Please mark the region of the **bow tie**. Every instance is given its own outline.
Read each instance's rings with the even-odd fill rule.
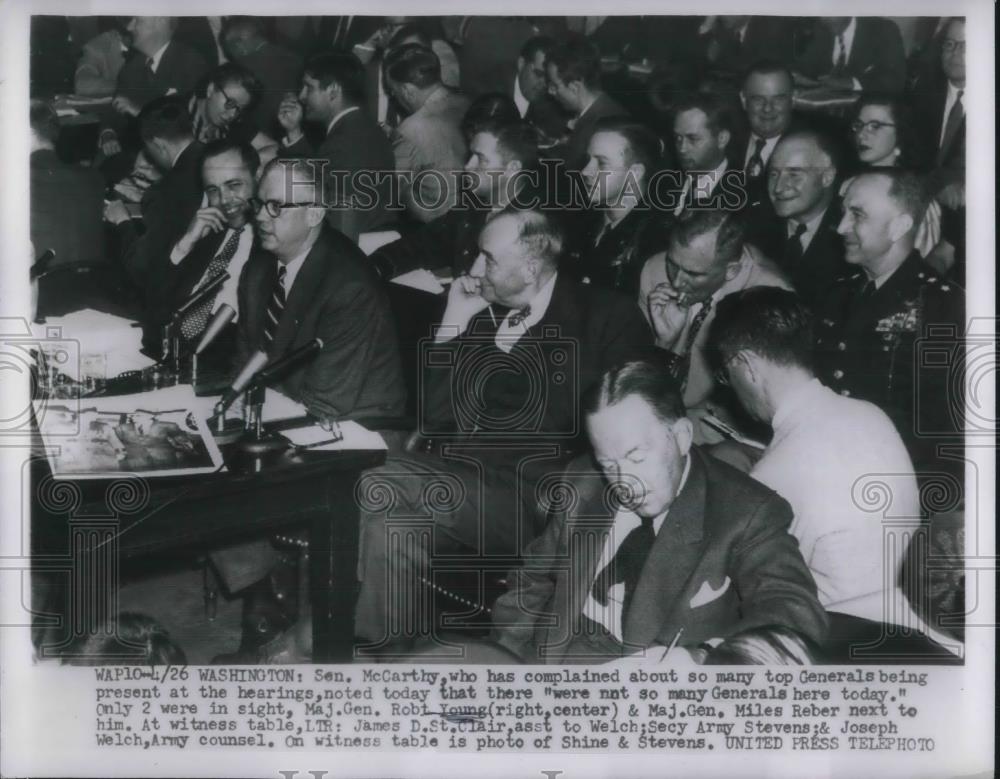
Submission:
[[[530,304],[521,309],[510,314],[508,322],[509,322],[509,326],[514,327],[523,323],[525,319],[529,317],[531,313],[531,307]]]

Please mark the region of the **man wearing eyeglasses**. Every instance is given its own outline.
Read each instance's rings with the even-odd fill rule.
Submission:
[[[323,340],[323,348],[314,360],[285,377],[278,388],[294,400],[303,403],[312,415],[325,420],[370,416],[389,417],[402,415],[406,401],[395,327],[384,292],[360,249],[337,231],[324,227],[326,212],[320,197],[322,185],[317,186],[318,167],[305,160],[276,159],[267,165],[260,181],[258,197],[251,202],[260,244],[270,255],[251,258],[243,271],[238,296],[240,314],[237,353],[239,366],[256,350],[264,351],[274,360],[318,337]]]
[[[196,139],[202,143],[207,143],[224,138],[250,142],[260,155],[267,147],[276,147],[275,141],[259,131],[249,113],[260,98],[261,84],[249,70],[237,64],[227,63],[216,68],[211,72],[203,94],[195,93],[188,100],[188,109],[192,117],[193,132]]]

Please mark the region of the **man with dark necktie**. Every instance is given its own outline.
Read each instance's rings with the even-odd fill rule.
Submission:
[[[854,177],[844,195],[844,215],[837,229],[844,238],[847,262],[860,270],[838,280],[818,312],[817,353],[820,380],[844,396],[866,400],[880,407],[895,424],[913,460],[919,482],[949,477],[943,488],[961,493],[964,464],[962,457],[963,403],[962,384],[952,378],[964,363],[964,294],[962,289],[924,264],[914,246],[916,228],[923,216],[927,201],[926,192],[914,173],[884,168]]]
[[[509,591],[494,604],[494,639],[528,663],[598,663],[638,652],[659,660],[668,646],[691,646],[753,627],[778,624],[814,641],[824,640],[828,621],[816,597],[816,586],[789,531],[793,515],[787,503],[764,486],[692,447],[692,432],[675,379],[662,363],[638,361],[608,371],[584,400],[586,426],[599,473],[578,460],[563,476],[565,488],[574,498],[569,508],[554,513],[543,535],[526,550],[524,568],[511,573]]]
[[[767,174],[768,196],[777,218],[771,227],[776,248],[774,257],[799,294],[808,305],[815,306],[821,303],[837,279],[847,271],[843,257],[843,242],[836,230],[840,217],[837,189],[839,181],[836,149],[828,137],[816,132],[797,132],[787,135],[779,141],[770,159]]]

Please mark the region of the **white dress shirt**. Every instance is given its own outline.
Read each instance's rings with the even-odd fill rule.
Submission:
[[[780,136],[775,136],[771,138],[763,139],[765,142],[761,152],[762,163],[765,169],[771,155],[780,139]],[[751,134],[750,140],[748,144],[744,162],[744,170],[748,167],[750,160],[753,156],[759,136]]]
[[[845,63],[849,61],[853,46],[854,39],[857,27],[857,18],[852,16],[844,31],[838,36],[834,36],[834,42],[832,56],[832,64],[836,65],[840,57],[841,52],[840,41],[843,40],[844,52],[844,59]]]
[[[296,278],[306,258],[313,247],[314,244],[310,244],[305,250],[285,265],[286,271],[285,277],[282,283],[286,296],[286,301],[293,287]]]
[[[153,73],[157,71],[161,60],[165,51],[170,44],[170,40],[155,52],[150,58],[151,61],[149,66]]]
[[[514,102],[522,118],[524,118],[529,107],[530,103],[521,90],[519,82],[519,73],[515,78],[513,97]]]
[[[810,220],[803,223],[793,218],[788,218],[786,226],[786,234],[789,238],[793,236],[799,224],[805,224],[806,230],[800,237],[803,252],[807,251],[812,242],[825,215],[826,211],[824,210]]]
[[[625,589],[623,581],[610,586],[606,605],[601,605],[589,591],[584,607],[583,614],[594,622],[600,624],[620,641],[623,637],[622,618]],[[641,518],[633,512],[625,508],[620,508],[616,514],[602,550],[595,574],[594,582],[604,569],[613,559],[619,548],[632,530],[641,526],[642,522]],[[677,494],[681,492],[686,483],[690,469],[690,454],[685,459],[684,467]],[[654,534],[658,534],[669,513],[669,508],[653,520]]]
[[[960,89],[948,81],[947,84],[947,94],[941,124],[941,131],[938,143],[939,149],[944,140],[948,117],[951,110],[958,98],[958,92],[963,91],[963,112],[964,110],[964,88]]]

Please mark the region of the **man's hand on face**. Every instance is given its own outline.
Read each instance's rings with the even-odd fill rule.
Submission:
[[[466,330],[471,318],[489,306],[489,302],[481,296],[481,279],[467,275],[463,275],[453,281],[449,290],[446,309],[436,336],[436,341],[440,343],[450,340]]]
[[[687,310],[691,303],[690,296],[679,292],[668,282],[662,282],[656,286],[647,298],[647,303],[650,320],[653,326],[658,345],[667,349],[673,349],[683,329],[687,319]]]
[[[180,238],[175,246],[172,256],[186,257],[192,250],[195,244],[210,233],[223,231],[228,227],[223,212],[217,207],[209,206],[198,210],[190,222],[184,235]]]
[[[302,136],[303,108],[296,95],[292,93],[287,93],[279,105],[277,117],[280,125],[285,131],[289,143],[294,143]]]

